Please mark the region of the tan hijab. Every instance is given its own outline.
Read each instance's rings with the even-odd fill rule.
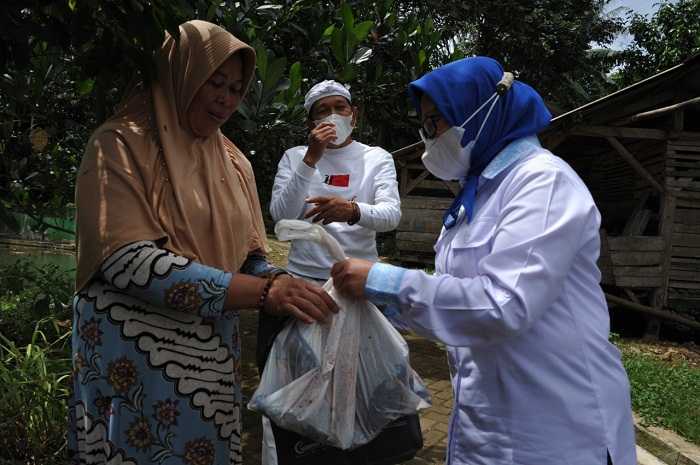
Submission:
[[[235,53],[241,55],[245,92],[254,74],[255,56],[253,49],[217,25],[197,20],[181,24],[179,42],[168,34],[158,56],[157,79],[149,89],[136,93],[119,112],[97,129],[89,141],[79,172],[76,189],[78,245],[77,289],[84,287],[106,258],[126,244],[142,240],[153,240],[166,249],[210,266],[233,272],[238,271],[249,252],[265,248],[265,231],[251,165],[234,144],[219,131],[207,138],[198,138],[190,131],[187,110],[196,93],[220,65]]]

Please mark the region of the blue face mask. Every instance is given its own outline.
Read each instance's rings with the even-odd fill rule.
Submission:
[[[436,177],[444,181],[463,180],[467,175],[471,165],[471,152],[489,117],[499,97],[498,93],[494,93],[459,126],[452,127],[436,138],[432,139],[427,139],[421,129],[419,133],[425,145],[425,151],[422,157],[422,161],[428,171]],[[474,139],[463,146],[461,144],[465,131],[464,127],[489,103],[492,103]]]

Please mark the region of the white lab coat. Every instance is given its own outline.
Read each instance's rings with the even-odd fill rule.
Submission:
[[[636,461],[629,384],[618,351],[609,341],[609,317],[598,270],[600,215],[588,190],[576,173],[562,160],[541,147],[535,136],[510,143],[482,173],[472,220],[443,231],[436,244],[435,274],[378,264],[371,269],[366,288],[371,301],[393,305],[400,312],[391,317],[399,324],[446,345],[453,387],[454,407],[450,421],[447,465],[605,465],[608,450],[615,465],[634,465]]]

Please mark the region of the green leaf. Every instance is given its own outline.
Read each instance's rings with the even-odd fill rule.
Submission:
[[[333,33],[331,39],[331,46],[334,57],[339,64],[343,65],[347,62],[347,58],[345,45],[342,31],[336,29]]]
[[[366,39],[369,32],[374,26],[374,21],[365,21],[355,25],[353,31],[356,41],[360,42]]]
[[[348,31],[352,31],[354,27],[354,17],[352,11],[350,7],[347,3],[344,3],[341,8],[341,12],[343,20],[344,28]]]
[[[77,7],[77,0],[68,0],[68,5],[71,11],[75,11]]]
[[[246,34],[250,41],[254,41],[257,37],[257,33],[255,28],[254,27],[250,27],[246,29]]]
[[[418,54],[418,67],[419,69],[422,68],[426,60],[426,53],[424,49],[421,49]]]
[[[393,13],[391,13],[385,19],[385,21],[390,25],[388,26],[394,27],[397,21],[397,15]]]
[[[268,59],[268,55],[267,50],[265,46],[260,40],[256,40],[253,45],[256,52],[256,63],[258,70],[259,75],[262,80],[265,81],[267,75]]]
[[[211,21],[216,15],[217,13],[218,7],[216,3],[212,3],[209,8],[207,12],[206,17],[207,21]]]
[[[329,25],[324,31],[322,36],[325,38],[329,38],[332,35],[336,28],[335,25]]]
[[[263,81],[263,92],[264,94],[276,88],[279,82],[282,78],[286,67],[286,57],[281,57],[275,59],[269,64],[266,78]]]
[[[77,90],[80,96],[84,96],[90,94],[94,88],[95,80],[89,78],[84,80],[77,83]]]
[[[301,83],[301,63],[298,61],[291,65],[289,73],[290,85],[289,89],[290,93],[296,93],[300,89]]]
[[[356,72],[354,66],[349,63],[344,66],[343,70],[340,75],[340,80],[345,82],[350,81],[356,76]]]

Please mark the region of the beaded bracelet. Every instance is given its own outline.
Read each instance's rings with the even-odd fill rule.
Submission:
[[[274,281],[279,277],[284,274],[289,274],[285,272],[280,272],[276,273],[267,275],[267,280],[258,300],[258,308],[263,309],[265,305],[269,292],[272,286]]]
[[[356,202],[354,196],[352,200],[351,198],[351,203],[353,210],[353,214],[351,220],[346,223],[351,226],[357,223],[360,219],[360,215],[361,215],[359,207]]]

